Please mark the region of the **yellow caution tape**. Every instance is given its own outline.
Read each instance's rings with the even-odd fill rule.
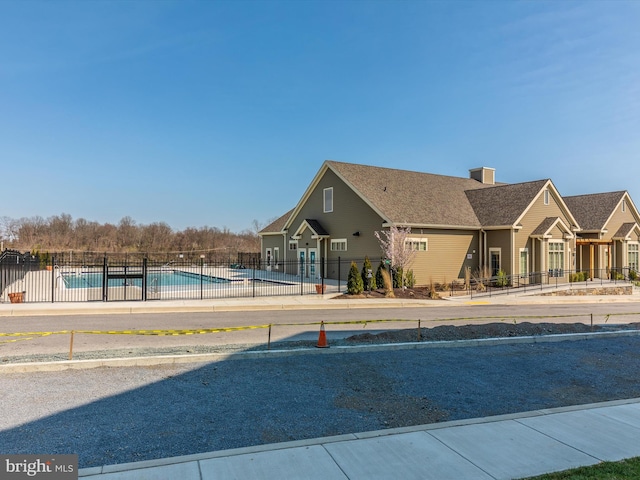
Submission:
[[[304,323],[284,323],[201,329],[168,329],[146,330],[111,330],[107,331],[97,330],[67,330],[44,332],[24,332],[0,333],[0,337],[39,337],[52,335],[76,333],[85,334],[132,335],[167,336],[192,335],[214,333],[219,333],[268,328],[275,326],[290,326],[331,325],[350,325],[362,324],[365,328],[367,324],[400,322],[409,323],[419,321],[415,319],[371,319],[369,320],[335,321],[328,321]],[[427,319],[418,320],[425,324],[439,322],[455,322],[473,320],[513,320],[514,324],[518,320],[554,318],[560,318],[583,317],[589,315],[587,312],[580,314],[546,315],[505,315],[478,317],[462,317]],[[611,316],[632,315],[640,315],[640,313],[612,313],[598,315],[605,317],[605,324]],[[7,343],[20,340],[18,339],[5,341],[0,343]]]

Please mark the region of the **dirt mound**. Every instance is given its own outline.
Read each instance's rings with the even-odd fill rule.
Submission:
[[[445,341],[492,338],[566,334],[619,330],[635,330],[640,329],[640,323],[635,323],[623,325],[610,325],[606,326],[598,325],[591,326],[581,323],[532,323],[528,322],[516,323],[496,322],[482,325],[440,326],[429,328],[421,328],[418,335],[418,329],[411,329],[392,331],[387,331],[376,334],[366,333],[356,335],[346,338],[346,342],[363,344],[372,343],[387,343],[425,341]]]

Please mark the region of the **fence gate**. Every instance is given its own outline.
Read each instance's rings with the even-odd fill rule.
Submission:
[[[145,258],[141,261],[127,262],[108,263],[105,257],[103,268],[102,285],[102,291],[103,301],[132,301],[136,300],[143,301],[147,299],[147,289],[146,280],[147,262]]]

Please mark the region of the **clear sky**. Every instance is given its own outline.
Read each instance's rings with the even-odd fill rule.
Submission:
[[[511,183],[551,178],[562,195],[627,190],[640,208],[640,1],[310,1],[141,1],[0,1],[0,215],[14,218],[68,214],[75,218],[114,223],[128,215],[138,223],[166,222],[174,229],[209,226],[239,231],[251,228],[254,218],[262,224],[295,206],[325,159],[467,177],[470,167],[496,167],[496,181]]]

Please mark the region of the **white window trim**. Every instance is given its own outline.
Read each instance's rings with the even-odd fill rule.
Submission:
[[[621,211],[624,212],[626,211],[626,200],[624,199],[623,198],[622,203]]]
[[[429,250],[428,243],[428,238],[424,238],[416,237],[415,238],[411,237],[412,238],[407,238],[405,241],[405,245],[408,245],[412,251],[421,252],[425,252]],[[420,248],[420,244],[424,244],[426,248],[422,249]],[[414,244],[418,244],[418,248],[413,248]]]
[[[550,193],[549,195],[549,190],[548,188],[544,190],[543,199],[544,205],[549,205],[550,199],[549,201]]]
[[[562,253],[562,265],[560,269],[563,276],[566,269],[568,252],[567,249],[567,242],[563,240],[549,240],[547,247],[547,266],[548,270],[551,270],[550,260],[550,256],[552,251],[550,247],[553,244],[561,244],[563,247],[561,251]],[[560,250],[556,250],[552,252],[559,252],[558,251]]]
[[[629,262],[630,253],[635,253],[638,257],[639,263],[640,261],[640,242],[633,241],[629,241],[627,244],[627,255],[626,262],[628,267],[631,268],[631,262]],[[633,251],[630,248],[633,244],[637,249]],[[636,268],[637,269],[640,265],[637,265]]]
[[[527,247],[523,248],[520,248],[519,251],[518,263],[519,273],[522,276],[528,276],[530,268],[529,267],[529,251]],[[526,253],[527,264],[526,265],[526,272],[522,272],[521,265],[522,267],[521,263],[522,253]]]
[[[338,252],[347,251],[348,246],[346,237],[341,239],[331,239],[330,244],[330,251],[334,251]],[[344,244],[344,249],[336,249],[335,246],[339,244]]]
[[[334,209],[333,207],[334,207],[333,187],[329,187],[324,189],[323,190],[323,212],[326,213],[332,213]],[[327,194],[329,194],[330,192],[330,196],[331,204],[329,207],[327,204]]]
[[[289,240],[289,250],[297,250],[298,248],[298,240]]]
[[[491,260],[491,255],[493,252],[497,252],[499,258],[498,271],[502,270],[502,260],[501,247],[490,247],[489,250],[489,258],[488,256],[489,262],[489,268],[491,272],[493,276]]]

